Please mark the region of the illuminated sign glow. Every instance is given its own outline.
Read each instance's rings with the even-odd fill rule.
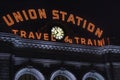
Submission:
[[[55,38],[59,40],[60,40],[64,37],[64,33],[63,29],[57,26],[56,26],[52,28],[51,31],[52,34],[51,35]]]
[[[68,43],[80,44],[84,45],[95,46],[103,46],[107,44],[109,44],[109,39],[107,39],[107,40],[103,38],[103,30],[97,27],[96,26],[96,25],[91,22],[89,22],[85,19],[79,16],[75,15],[74,14],[63,11],[53,9],[48,12],[48,10],[44,9],[27,9],[29,10],[24,10],[13,12],[10,13],[3,16],[2,17],[2,18],[4,22],[8,27],[8,28],[12,30],[11,31],[10,33],[16,34],[23,38],[36,39],[38,40],[53,41],[63,40],[63,42]],[[81,28],[86,30],[87,32],[92,34],[98,38],[96,39],[86,38],[78,36],[79,35],[74,35],[72,38],[71,35],[67,35],[64,33],[64,29],[63,31],[60,25],[59,27],[61,28],[58,30],[57,31],[57,35],[56,32],[53,27],[52,29],[54,29],[50,32],[52,33],[47,32],[27,30],[25,30],[26,26],[22,25],[22,27],[22,28],[18,26],[19,24],[20,26],[22,22],[23,23],[27,21],[32,21],[37,20],[42,21],[50,19],[54,22],[55,21],[61,22],[62,25],[62,22],[69,23],[67,24],[72,24],[73,26],[77,26],[79,30],[79,28]],[[14,25],[15,27],[16,25],[19,27],[15,28],[14,29]],[[37,27],[33,25],[31,25],[34,27]],[[57,26],[59,25],[55,25],[53,26]],[[39,26],[42,27],[44,26]],[[49,16],[48,14],[49,12]],[[59,31],[60,30],[62,31]]]

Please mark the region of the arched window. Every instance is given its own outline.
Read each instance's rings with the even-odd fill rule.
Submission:
[[[96,72],[90,72],[86,73],[83,77],[82,80],[105,80],[103,76],[100,74]]]
[[[54,72],[51,77],[50,80],[76,80],[75,76],[70,72],[66,70],[58,70]]]
[[[41,72],[40,73],[37,69],[33,68],[24,68],[22,69],[16,73],[14,80],[45,80],[45,79]]]

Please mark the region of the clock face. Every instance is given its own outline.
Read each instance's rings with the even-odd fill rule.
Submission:
[[[59,40],[63,39],[64,35],[64,33],[63,29],[57,26],[54,26],[51,30],[51,32],[52,36],[58,40]]]

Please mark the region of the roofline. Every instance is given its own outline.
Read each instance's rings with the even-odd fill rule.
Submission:
[[[0,32],[0,40],[5,42],[9,42],[13,44],[15,48],[35,48],[39,49],[52,50],[68,51],[73,52],[82,53],[86,53],[90,54],[89,53],[100,55],[108,53],[112,53],[116,54],[114,53],[120,54],[120,46],[111,45],[101,46],[103,47],[89,46],[83,45],[71,44],[67,43],[53,42],[49,41],[35,40],[26,39],[22,38],[17,35],[16,35],[9,33]]]

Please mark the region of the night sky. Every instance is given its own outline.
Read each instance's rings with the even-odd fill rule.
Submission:
[[[5,26],[1,19],[2,16],[12,12],[17,11],[24,9],[35,8],[44,8],[49,10],[54,9],[62,10],[68,12],[69,12],[84,18],[91,22],[92,22],[100,28],[104,30],[104,36],[106,37],[110,37],[111,43],[112,44],[116,45],[120,45],[120,19],[120,3],[115,1],[116,0],[33,0],[35,1],[31,0],[2,0],[4,1],[0,1],[0,27],[1,31],[3,29],[2,26]]]

